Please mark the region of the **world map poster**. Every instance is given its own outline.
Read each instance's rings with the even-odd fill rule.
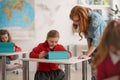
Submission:
[[[34,22],[35,15],[34,6],[34,0],[0,0],[0,29],[7,29],[10,33],[13,39],[27,39],[31,38],[35,36],[35,32],[33,31],[35,31]]]

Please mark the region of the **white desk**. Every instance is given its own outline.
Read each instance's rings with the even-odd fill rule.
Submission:
[[[7,80],[6,73],[6,56],[14,55],[18,55],[22,54],[23,56],[21,57],[25,58],[27,56],[25,54],[28,52],[15,52],[13,53],[0,53],[0,55],[2,58],[2,80]]]
[[[64,64],[65,66],[65,80],[70,80],[70,65],[75,64],[81,62],[82,62],[82,77],[83,79],[81,80],[87,80],[87,60],[92,59],[89,57],[85,59],[77,59],[77,57],[73,57],[73,58],[61,60],[55,60],[41,59],[29,58],[25,58],[21,59],[23,62],[23,80],[29,80],[29,61],[38,62],[51,63]]]

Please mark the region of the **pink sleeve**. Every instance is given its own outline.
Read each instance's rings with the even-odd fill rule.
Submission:
[[[19,52],[23,50],[19,47],[15,45],[14,44],[15,50],[15,52]],[[9,56],[10,59],[13,60],[14,59],[14,55]]]
[[[15,52],[19,52],[23,50],[19,47],[15,45],[14,44],[15,50]]]

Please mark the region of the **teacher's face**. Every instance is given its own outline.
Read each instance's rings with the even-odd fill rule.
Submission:
[[[79,17],[78,16],[74,16],[73,19],[72,19],[74,24],[78,25],[79,23]]]

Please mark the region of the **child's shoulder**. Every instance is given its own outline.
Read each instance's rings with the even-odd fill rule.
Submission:
[[[65,47],[63,45],[59,44],[57,44],[54,49],[57,50],[65,50]]]
[[[106,56],[101,62],[100,65],[104,65],[104,66],[109,64],[110,62],[111,64],[111,59],[109,54],[107,55]]]
[[[39,42],[37,46],[39,47],[43,47],[48,46],[48,43],[46,42],[41,42],[40,44]]]
[[[60,44],[55,45],[58,46],[64,47],[64,45]]]

